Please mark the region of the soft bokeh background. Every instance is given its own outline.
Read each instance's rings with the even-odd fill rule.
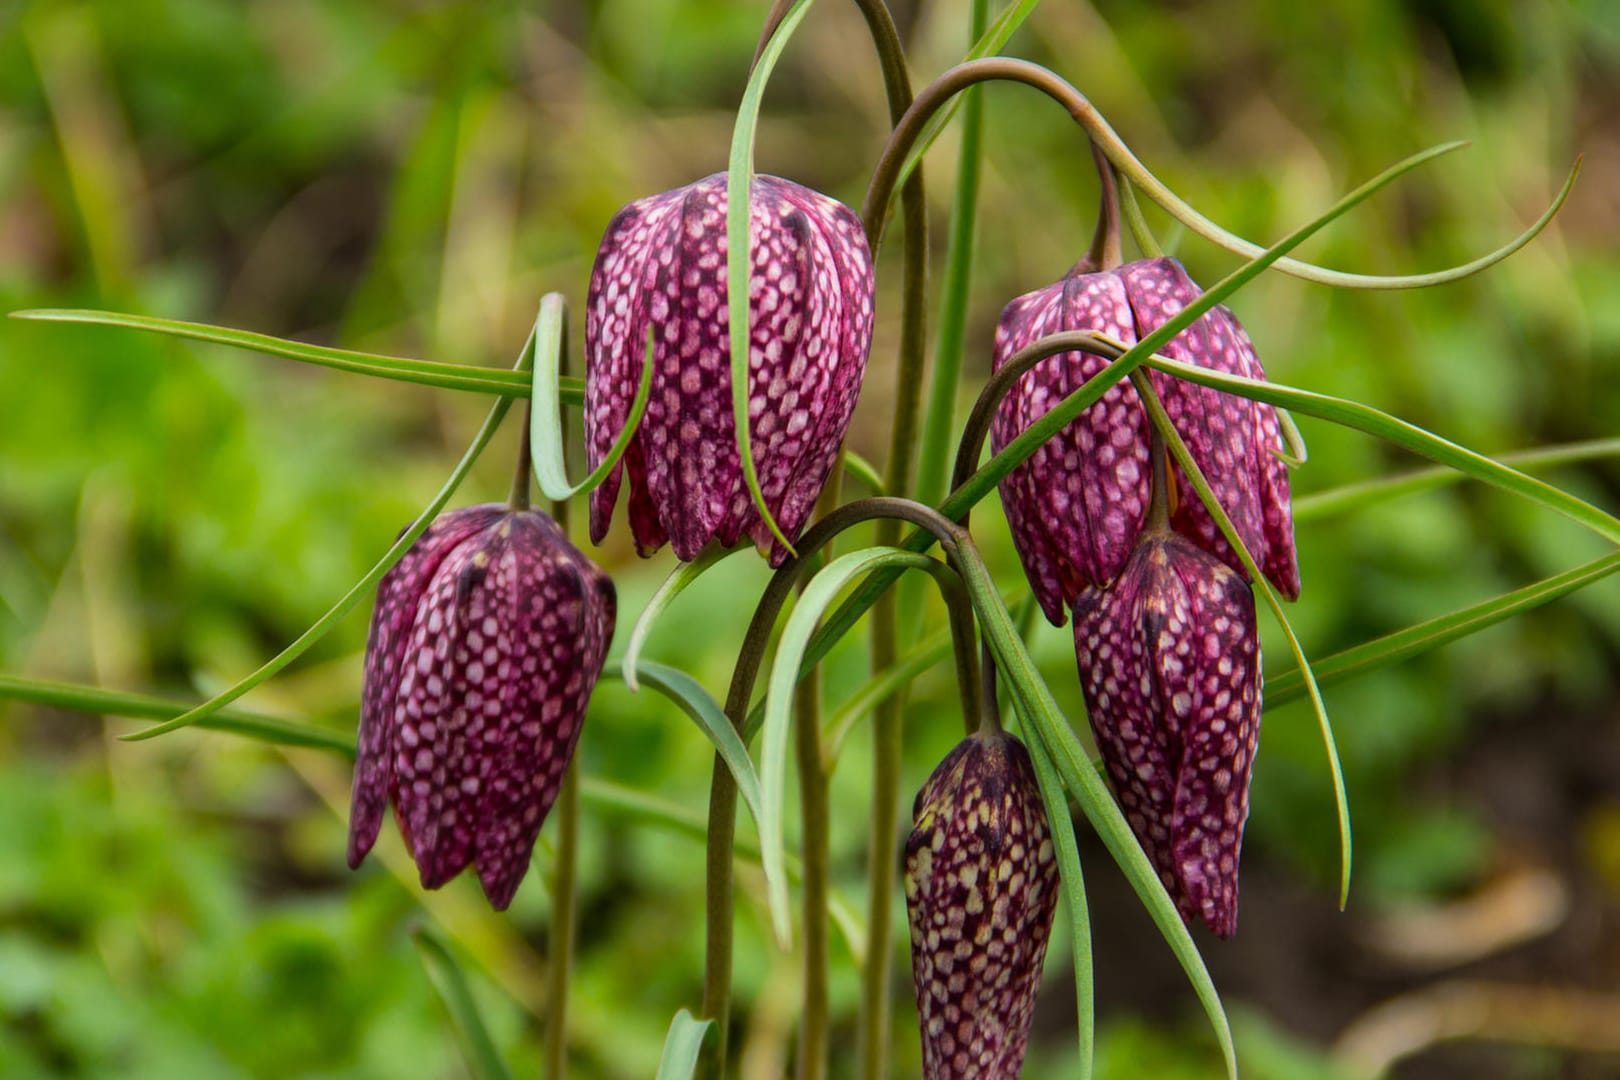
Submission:
[[[0,309],[82,305],[223,323],[327,343],[466,363],[509,364],[546,289],[581,303],[596,239],[621,203],[718,170],[764,4],[739,0],[592,0],[544,3],[339,0],[16,0],[0,6]],[[1383,273],[1439,268],[1494,247],[1541,211],[1578,152],[1586,171],[1562,218],[1528,250],[1473,281],[1418,293],[1347,293],[1269,275],[1234,302],[1276,379],[1365,400],[1489,452],[1613,434],[1620,415],[1620,18],[1612,4],[1357,0],[1149,4],[1047,0],[1009,47],[1076,81],[1158,174],[1214,219],[1260,242],[1276,238],[1388,163],[1443,139],[1474,141],[1331,228],[1305,254],[1336,267]],[[1330,690],[1357,823],[1357,880],[1348,913],[1337,913],[1331,795],[1313,717],[1299,705],[1267,714],[1244,865],[1243,921],[1234,943],[1199,939],[1232,1012],[1248,1077],[1343,1077],[1411,1050],[1396,1077],[1588,1078],[1620,1072],[1620,592],[1600,586],[1445,651]],[[466,879],[424,898],[392,833],[360,874],[342,865],[348,778],[340,761],[195,730],[138,746],[113,740],[130,723],[0,705],[0,1076],[461,1076],[464,1061],[407,931],[433,921],[455,942],[508,1060],[536,1069],[548,902],[538,876],[498,918]],[[129,332],[0,323],[0,671],[196,698],[249,670],[292,638],[355,580],[442,482],[486,402]],[[1508,497],[1466,485],[1299,525],[1305,596],[1293,612],[1308,649],[1319,656],[1598,556],[1603,544]],[[701,845],[692,838],[588,810],[572,1037],[574,1076],[650,1077],[669,1016],[697,1000],[701,965]],[[1085,146],[1062,113],[1024,88],[993,89],[967,370],[977,386],[1000,305],[1064,271],[1088,242],[1095,190]],[[758,163],[858,204],[886,127],[880,82],[854,6],[823,0],[790,48],[767,100]],[[1212,1077],[1212,1040],[1178,968],[1097,844],[1085,844],[1097,942],[1102,1077]],[[581,749],[585,773],[701,810],[711,762],[701,736],[666,703],[603,688]],[[790,1059],[798,974],[761,934],[760,881],[744,870],[738,960],[744,1076],[772,1079]],[[763,569],[751,556],[732,560],[660,624],[649,652],[722,688]],[[352,731],[366,618],[358,613],[251,704]],[[1305,421],[1312,457],[1295,486],[1305,494],[1412,466],[1368,439]],[[859,906],[868,785],[864,737],[846,750],[834,789],[836,888]],[[921,679],[910,703],[906,789],[914,791],[959,730],[948,671]],[[892,385],[896,266],[883,263],[878,340],[852,442],[880,458]],[[1062,938],[1054,942],[1028,1076],[1067,1076],[1073,986]],[[965,50],[964,1],[900,6],[919,82]],[[671,560],[638,561],[618,533],[597,553],[620,581],[624,633]],[[474,473],[462,501],[500,497],[507,487],[515,425]],[[850,1052],[857,979],[835,940],[835,1048]],[[1038,650],[1060,701],[1078,701],[1066,634],[1043,629]],[[916,1072],[915,1018],[897,954],[896,1076]],[[1620,472],[1593,465],[1555,479],[1605,506],[1620,505]],[[930,160],[934,225],[942,238],[956,143],[947,135]],[[975,522],[1008,590],[1023,586],[993,508]],[[1196,279],[1214,281],[1237,259],[1194,238],[1181,251]],[[832,664],[834,697],[861,679],[858,648]]]

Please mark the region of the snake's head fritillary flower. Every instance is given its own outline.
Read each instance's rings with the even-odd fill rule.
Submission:
[[[381,581],[367,648],[348,852],[351,867],[358,866],[375,841],[390,801],[425,888],[437,888],[473,864],[492,906],[505,910],[526,873],[532,848],[573,754],[589,696],[600,673],[615,624],[615,590],[609,577],[571,545],[557,524],[540,511],[512,511],[501,504],[455,510],[438,518]]]
[[[586,315],[586,438],[591,468],[605,458],[628,418],[642,369],[649,328],[654,335],[652,391],[644,417],[624,456],[630,527],[639,551],[647,555],[669,541],[679,559],[693,560],[712,539],[729,548],[747,535],[763,548],[774,543],[748,493],[735,443],[726,276],[727,176],[717,173],[689,186],[640,200],[620,210],[607,229],[593,269]],[[805,523],[827,479],[853,412],[871,342],[874,280],[870,253],[860,221],[849,208],[798,184],[761,174],[751,188],[749,445],[765,502],[785,536],[792,540]],[[603,539],[618,495],[621,473],[617,467],[591,497],[592,540]],[[775,543],[771,561],[780,564],[787,551]]]
[[[1027,575],[1048,619],[1061,625],[1064,609],[1087,587],[1107,584],[1117,576],[1141,531],[1149,499],[1148,420],[1134,389],[1121,381],[1001,482],[1004,508]],[[1290,599],[1299,594],[1286,464],[1276,455],[1285,449],[1274,408],[1153,372],[1150,377],[1170,417],[1261,570]],[[1129,345],[1152,333],[1202,294],[1177,260],[1158,257],[1095,273],[1081,264],[1059,282],[1015,299],[1004,310],[995,337],[994,364],[997,370],[1018,351],[1055,332],[1093,330]],[[1074,351],[1038,363],[1003,399],[991,426],[992,444],[997,451],[1108,364],[1103,357]],[[1170,359],[1259,380],[1265,376],[1250,339],[1228,309],[1217,305],[1160,350]],[[1172,523],[1241,573],[1241,564],[1184,478],[1177,475],[1183,496]]]
[[[1086,590],[1075,605],[1073,629],[1082,687],[1096,741],[1124,814],[1186,919],[1201,919],[1217,936],[1230,937],[1236,930],[1239,857],[1261,709],[1260,653],[1252,588],[1237,573],[1190,540],[1166,529],[1145,533],[1112,586]]]
[[[911,934],[913,971],[922,1037],[925,1080],[1018,1076],[1021,1068],[1057,898],[1058,876],[1046,815],[1026,749],[1010,735],[983,733],[964,739],[935,769],[916,799],[913,829],[905,850],[905,886]]]

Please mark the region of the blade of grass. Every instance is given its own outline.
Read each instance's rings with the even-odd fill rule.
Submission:
[[[1422,492],[1438,489],[1461,481],[1466,475],[1453,468],[1436,466],[1372,480],[1341,486],[1295,498],[1292,505],[1294,521],[1298,522],[1315,519]],[[1620,439],[1610,438],[1533,448],[1495,455],[1494,460],[1502,464],[1527,469],[1551,468],[1620,456]]]
[[[536,480],[545,496],[560,503],[599,486],[618,465],[636,432],[650,398],[653,369],[654,331],[649,327],[643,367],[635,396],[624,425],[604,459],[585,479],[574,485],[568,481],[561,408],[561,366],[566,343],[566,304],[561,294],[551,293],[543,297],[534,330],[536,360],[533,375],[530,418],[530,448]]]
[[[655,1080],[690,1080],[695,1075],[704,1038],[713,1025],[713,1020],[696,1020],[689,1011],[683,1008],[677,1012],[669,1027]]]
[[[513,371],[396,357],[325,347],[238,329],[130,314],[82,309],[35,309],[12,312],[10,318],[129,329],[233,347],[343,371],[429,386],[510,397],[529,397],[531,379]],[[560,386],[560,399],[576,405],[583,401],[583,382],[578,379],[563,379]]]
[[[749,427],[749,363],[752,343],[750,285],[752,247],[750,233],[754,145],[759,109],[767,81],[788,41],[814,0],[798,0],[762,51],[750,75],[739,109],[732,137],[727,176],[727,281],[730,346],[730,371],[736,443],[746,485],[755,508],[773,536],[791,554],[794,549],[773,518],[760,487],[752,454]]]
[[[622,665],[624,681],[633,693],[639,689],[637,676],[641,652],[656,620],[682,592],[720,561],[743,549],[739,547],[727,549],[712,546],[700,553],[698,558],[689,563],[678,563],[651,597],[632,629],[625,652]]]
[[[1349,679],[1438,648],[1563,597],[1620,571],[1620,551],[1466,608],[1419,623],[1316,661],[1313,666],[1318,683],[1324,685]],[[1266,681],[1264,699],[1268,708],[1290,703],[1306,693],[1300,671],[1293,670]]]
[[[1026,733],[1026,740],[1049,821],[1060,874],[1064,904],[1070,923],[1071,949],[1076,991],[1077,1025],[1077,1055],[1074,1067],[1075,1080],[1088,1080],[1092,1076],[1095,1050],[1095,1021],[1092,943],[1088,904],[1071,813],[1064,789],[1044,742]]]
[[[484,1023],[460,965],[445,940],[433,928],[419,927],[411,936],[433,981],[453,1019],[469,1068],[476,1080],[509,1080],[510,1075],[499,1055]]]

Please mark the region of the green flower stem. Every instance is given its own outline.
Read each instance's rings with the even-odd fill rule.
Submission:
[[[567,1049],[567,1021],[575,941],[577,934],[577,871],[579,854],[581,749],[577,742],[551,815],[556,822],[554,838],[555,852],[550,888],[552,902],[548,946],[543,1073],[549,1080],[565,1080],[568,1072]],[[532,454],[528,435],[530,424],[522,425],[518,442],[519,474],[523,487],[523,501],[527,506]],[[567,538],[572,518],[568,500],[554,500],[551,515]],[[565,347],[559,351],[559,371],[566,372],[567,352]],[[559,416],[559,439],[567,438],[566,419]]]
[[[962,95],[960,145],[938,309],[937,333],[929,398],[923,418],[916,497],[922,503],[933,506],[946,496],[947,452],[953,428],[969,305],[977,206],[980,187],[984,110],[981,90],[974,88]],[[970,18],[970,38],[975,41],[983,35],[988,21],[988,0],[973,0]]]
[[[1125,221],[1142,255],[1148,258],[1157,258],[1165,255],[1165,251],[1154,235],[1143,214],[1135,194],[1135,188],[1128,178],[1120,177],[1120,197]]]
[[[891,1002],[892,941],[891,898],[898,853],[899,775],[902,746],[902,695],[886,697],[875,710],[872,821],[869,845],[868,960],[862,975],[862,1002],[858,1014],[859,1075],[867,1080],[887,1080]],[[925,364],[927,225],[922,170],[914,169],[901,187],[901,210],[904,226],[901,326],[895,402],[885,486],[888,495],[903,498],[910,494]],[[911,106],[913,97],[904,52],[892,16],[883,0],[856,0],[878,53],[892,123],[898,123]],[[874,607],[871,629],[871,670],[876,676],[895,664],[899,648],[897,599],[887,590]],[[867,214],[862,218],[874,259],[880,245],[882,222]],[[876,544],[887,545],[899,540],[898,521],[879,523]],[[792,7],[777,0],[760,41],[768,41],[778,20]]]
[[[952,537],[960,530],[930,509],[908,500],[880,497],[848,503],[821,519],[801,536],[797,555],[788,559],[767,584],[740,647],[725,706],[726,714],[745,741],[757,730],[757,722],[750,726],[749,703],[776,619],[801,574],[818,562],[818,551],[845,530],[876,518],[895,517],[925,529],[937,539]],[[727,766],[717,756],[711,781],[706,868],[706,952],[703,1015],[716,1021],[717,1031],[711,1073],[722,1075],[727,1057],[731,977],[735,821],[738,790]],[[959,655],[972,656],[972,613],[965,596],[945,594]],[[959,672],[963,700],[971,705],[978,693],[976,663]]]
[[[800,1080],[824,1080],[827,1074],[828,1000],[829,775],[823,755],[820,729],[821,679],[812,677],[798,681],[794,693],[796,753],[800,793],[802,862],[802,914],[803,998],[799,1029],[797,1074]]]
[[[930,119],[957,94],[978,83],[997,80],[1021,83],[1037,89],[1063,106],[1119,171],[1142,192],[1193,231],[1225,249],[1250,258],[1262,256],[1263,248],[1220,228],[1183,201],[1149,172],[1090,102],[1068,82],[1044,67],[1026,61],[1002,57],[970,60],[948,70],[921,91],[907,114],[896,124],[870,183],[863,218],[881,225],[895,185],[902,176],[911,151],[928,129]],[[1401,276],[1381,276],[1346,273],[1287,258],[1272,260],[1279,270],[1312,282],[1346,288],[1385,289],[1419,288],[1459,280],[1498,263],[1534,239],[1559,211],[1578,175],[1581,163],[1578,157],[1561,191],[1543,214],[1522,233],[1498,249],[1465,264],[1432,273]]]

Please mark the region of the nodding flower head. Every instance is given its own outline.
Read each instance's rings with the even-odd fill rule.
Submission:
[[[435,521],[381,581],[367,647],[348,851],[350,866],[358,866],[377,838],[386,804],[390,801],[425,888],[438,888],[472,863],[493,907],[506,909],[526,872],[532,848],[573,754],[589,695],[600,673],[615,623],[615,592],[610,578],[572,546],[552,519],[538,511],[512,512],[502,504],[452,510]]]
[[[1083,692],[1096,741],[1124,814],[1186,919],[1200,918],[1221,938],[1236,930],[1239,858],[1261,710],[1261,666],[1252,589],[1238,574],[1190,540],[1166,529],[1145,533],[1111,587],[1086,589],[1073,607],[1073,630]]]
[[[763,548],[773,542],[747,491],[735,442],[726,275],[727,176],[718,173],[688,186],[631,203],[611,221],[599,250],[590,284],[586,320],[586,438],[591,468],[604,459],[627,420],[642,369],[649,329],[654,336],[651,396],[643,419],[625,454],[631,532],[642,555],[671,542],[678,558],[691,561],[712,539],[729,548],[747,535]],[[828,477],[854,409],[871,340],[874,280],[870,253],[860,221],[848,207],[793,182],[757,175],[751,188],[749,435],[761,491],[775,521],[790,540],[802,529]],[[622,476],[617,467],[592,495],[590,523],[593,541],[605,536]],[[773,564],[787,556],[780,544],[773,546]]]
[[[914,984],[921,1026],[924,1080],[1017,1076],[1021,1068],[1057,898],[1058,876],[1047,820],[1027,750],[1012,736],[999,733],[971,735],[952,750],[935,770],[915,800],[914,827],[905,850],[905,886],[911,935]]]
[[[1036,596],[1052,623],[1061,625],[1064,609],[1086,588],[1114,580],[1141,532],[1149,497],[1148,421],[1134,388],[1121,381],[1001,482],[1002,499],[1011,530]],[[1169,415],[1258,566],[1283,594],[1296,598],[1299,591],[1286,466],[1277,454],[1285,448],[1274,408],[1153,372],[1150,377]],[[1094,330],[1129,345],[1154,332],[1202,294],[1177,260],[1159,257],[1093,273],[1083,263],[1058,283],[1016,298],[1004,310],[995,337],[994,364],[997,369],[1022,348],[1056,332]],[[1000,404],[990,431],[997,451],[1109,363],[1103,357],[1074,351],[1045,359],[1019,380]],[[1168,358],[1234,375],[1263,379],[1264,372],[1246,333],[1227,309],[1217,305],[1160,350]],[[1173,516],[1174,526],[1242,574],[1242,565],[1177,469],[1183,497]]]

